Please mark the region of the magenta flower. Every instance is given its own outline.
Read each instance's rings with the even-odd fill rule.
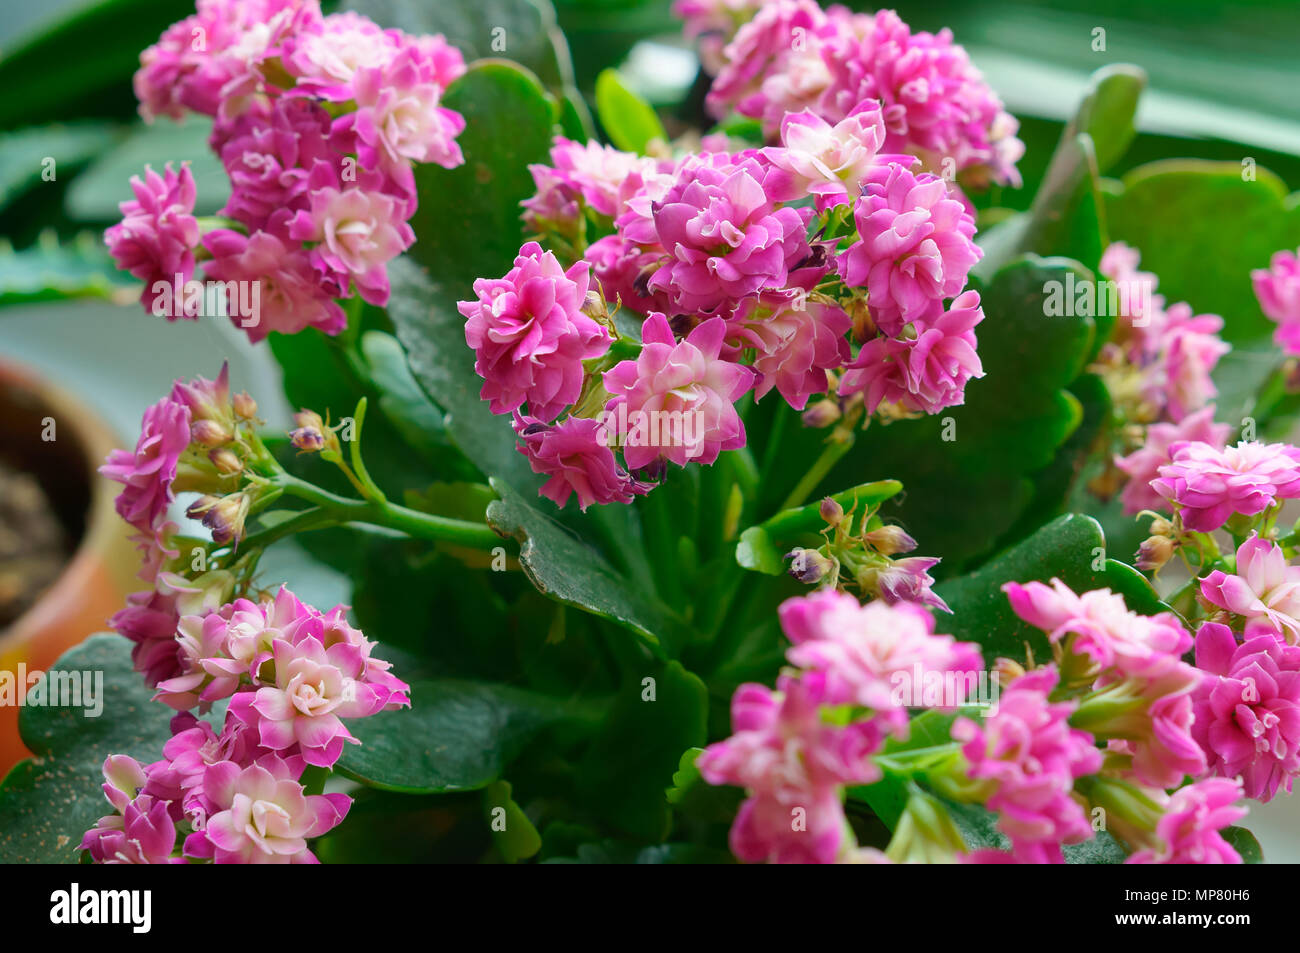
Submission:
[[[673,0],[672,13],[683,20],[683,31],[686,38],[697,44],[701,60],[706,70],[715,75],[724,63],[722,50],[734,35],[737,29],[763,7],[763,0]]]
[[[756,355],[753,366],[756,373],[755,398],[760,399],[775,387],[784,399],[796,410],[803,410],[810,396],[828,390],[827,371],[836,371],[849,361],[851,354],[846,335],[853,325],[851,319],[838,305],[791,297],[777,292],[745,298],[728,321],[728,344],[755,348]]]
[[[1290,445],[1243,442],[1232,447],[1218,448],[1203,442],[1179,442],[1170,446],[1171,462],[1158,468],[1159,478],[1151,482],[1152,488],[1179,511],[1186,529],[1210,533],[1219,528],[1234,514],[1255,516],[1277,501],[1300,497],[1300,452]]]
[[[661,201],[653,205],[652,218],[658,242],[668,255],[647,281],[648,290],[667,293],[675,311],[709,315],[730,307],[749,294],[785,288],[791,271],[811,256],[804,229],[812,210],[777,206],[764,189],[765,168],[756,158],[729,157],[725,154],[689,157],[680,164],[673,184]]]
[[[1241,856],[1221,837],[1220,831],[1241,819],[1247,812],[1246,808],[1238,805],[1243,793],[1239,782],[1222,778],[1209,778],[1181,788],[1171,795],[1164,814],[1158,822],[1156,829],[1157,846],[1137,851],[1125,863],[1242,864]]]
[[[677,343],[665,315],[653,312],[642,325],[642,349],[636,360],[623,361],[604,373],[602,382],[612,397],[604,410],[616,420],[629,420],[632,426],[645,431],[651,429],[660,437],[668,428],[671,440],[633,440],[629,434],[619,433],[627,466],[635,472],[662,458],[684,467],[690,461],[706,465],[715,462],[720,452],[745,446],[745,428],[734,405],[753,384],[754,371],[720,358],[727,326],[723,318],[712,318],[696,326],[685,339]]]
[[[1216,315],[1192,315],[1191,307],[1183,302],[1168,308],[1165,315],[1167,323],[1160,340],[1161,362],[1149,385],[1150,396],[1157,405],[1163,405],[1170,418],[1176,422],[1202,407],[1218,393],[1210,375],[1221,358],[1231,347],[1217,336],[1223,325],[1222,318]]]
[[[196,199],[196,189],[188,164],[182,164],[178,173],[168,163],[161,177],[146,165],[145,180],[133,175],[130,183],[136,199],[119,203],[123,220],[105,231],[105,241],[119,268],[144,281],[141,302],[145,309],[173,320],[184,315],[172,298],[172,289],[177,280],[182,286],[193,278],[195,266],[195,248],[199,245],[200,229],[193,212]]]
[[[155,864],[184,863],[183,858],[173,857],[176,844],[176,827],[170,814],[168,802],[142,794],[123,806],[121,813],[104,817],[85,834],[79,846],[89,852],[94,862],[105,864]]]
[[[484,380],[480,397],[490,402],[492,413],[509,413],[527,402],[529,416],[550,422],[579,397],[584,377],[583,361],[604,355],[612,340],[608,329],[582,312],[590,280],[588,263],[579,261],[565,271],[551,252],[544,252],[535,241],[523,245],[512,269],[501,279],[477,279],[473,285],[478,301],[462,301],[457,306],[466,319],[466,342],[477,352],[475,370]]]
[[[259,308],[256,316],[232,317],[232,321],[246,331],[253,343],[263,340],[272,330],[291,335],[311,326],[333,336],[346,328],[346,315],[333,298],[343,294],[343,288],[332,289],[324,287],[307,251],[284,232],[258,231],[247,237],[235,231],[220,229],[204,236],[204,245],[214,257],[204,265],[206,275],[212,280],[256,283],[259,288]]]
[[[1295,776],[1300,773],[1300,648],[1288,646],[1268,634],[1250,637],[1240,646],[1227,625],[1205,622],[1196,637],[1196,665],[1208,675],[1195,693],[1195,737],[1206,753],[1209,771],[1216,776],[1241,779],[1248,797],[1267,803],[1281,788],[1290,793]]]
[[[657,160],[618,150],[594,141],[579,143],[557,135],[550,150],[551,166],[532,164],[529,168],[538,187],[538,195],[522,204],[527,209],[548,205],[552,201],[545,197],[553,190],[562,190],[571,200],[578,197],[595,212],[612,219],[620,215],[622,202],[641,185],[642,176],[655,173],[660,164]]]
[[[934,616],[914,602],[871,602],[863,607],[854,596],[831,589],[784,601],[779,610],[782,627],[792,644],[786,655],[791,664],[823,674],[827,703],[860,705],[886,715],[885,721],[895,730],[906,730],[906,707],[922,707],[923,685],[914,683],[918,675],[979,672],[983,659],[976,644],[957,642],[952,636],[934,634]]]
[[[940,316],[942,301],[962,293],[970,270],[983,254],[973,241],[975,222],[962,203],[949,196],[946,182],[930,173],[914,174],[900,164],[873,168],[853,209],[859,237],[838,259],[839,271],[848,285],[867,287],[873,322],[888,335],[897,336],[909,322],[928,324]]]
[[[1231,429],[1229,424],[1214,423],[1215,406],[1210,405],[1185,416],[1177,423],[1154,423],[1146,429],[1144,445],[1123,457],[1117,457],[1114,462],[1129,477],[1121,496],[1125,513],[1131,515],[1146,509],[1161,509],[1165,501],[1150,485],[1159,477],[1158,469],[1170,462],[1170,446],[1182,442],[1202,442],[1222,449]]]
[[[148,535],[161,523],[173,498],[172,483],[176,477],[178,461],[190,442],[190,414],[186,406],[166,397],[145,411],[142,423],[142,430],[134,452],[114,449],[98,471],[104,476],[124,486],[115,503],[117,514],[142,533]]]
[[[634,496],[648,492],[652,485],[635,480],[618,464],[610,445],[611,432],[601,420],[573,417],[554,425],[516,415],[514,426],[522,441],[519,451],[526,455],[534,472],[549,476],[538,492],[563,507],[571,495],[576,494],[582,511],[592,504],[630,503]]]
[[[1291,644],[1300,643],[1300,567],[1290,566],[1281,547],[1253,532],[1241,545],[1236,552],[1236,574],[1230,575],[1216,569],[1200,581],[1201,595],[1210,603],[1245,618],[1247,634],[1270,634]]]
[[[1255,293],[1264,314],[1278,324],[1273,340],[1288,354],[1300,354],[1300,258],[1294,253],[1285,250],[1276,252],[1271,259],[1269,268],[1252,270],[1251,276]]]
[[[1048,696],[1058,683],[1058,672],[1051,666],[1022,674],[1002,692],[997,711],[980,723],[959,717],[952,726],[952,738],[964,743],[961,751],[970,765],[970,778],[990,782],[992,792],[986,802],[988,808],[998,814],[998,827],[1012,840],[1014,858],[1021,862],[1064,862],[1060,846],[1090,839],[1094,832],[1080,804],[1071,797],[1074,781],[1101,769],[1102,756],[1089,732],[1070,728],[1068,719],[1075,706],[1072,702],[1049,703]]]
[[[202,787],[216,809],[203,826],[185,839],[184,852],[187,857],[212,860],[217,863],[317,863],[306,841],[322,835],[338,825],[346,815],[352,800],[343,794],[307,795],[288,767],[272,761],[243,768],[229,760],[206,768]]]

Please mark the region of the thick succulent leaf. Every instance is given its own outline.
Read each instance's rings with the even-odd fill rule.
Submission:
[[[65,181],[78,168],[110,146],[116,138],[117,127],[111,123],[97,122],[77,122],[29,127],[0,135],[0,211],[29,189],[40,183]]]
[[[605,70],[598,76],[595,89],[595,99],[598,118],[615,147],[622,150],[644,155],[648,144],[656,140],[667,143],[668,135],[653,108],[628,89],[615,70]]]
[[[1106,587],[1124,596],[1130,610],[1149,615],[1168,610],[1142,575],[1126,564],[1108,557],[1100,525],[1092,517],[1068,513],[1052,521],[969,574],[943,582],[936,589],[954,611],[951,617],[940,617],[938,624],[940,631],[980,644],[987,664],[1002,656],[1025,662],[1028,648],[1037,662],[1052,657],[1045,633],[1016,617],[1001,586],[1008,582],[1048,581],[1058,577],[1076,592]]]
[[[0,306],[70,298],[103,298],[122,305],[138,299],[140,286],[131,276],[119,271],[98,237],[85,232],[69,243],[61,243],[53,232],[43,232],[34,245],[15,251],[5,239],[0,238]]]
[[[84,707],[23,707],[19,721],[23,742],[37,757],[16,764],[0,785],[0,863],[75,863],[82,835],[112,809],[101,792],[103,762],[109,754],[126,754],[146,764],[161,758],[162,747],[170,737],[171,709],[151,701],[152,693],[131,663],[131,643],[117,634],[99,634],[64,654],[49,672],[81,673],[83,686],[96,685],[102,674],[102,713],[97,717],[86,717]]]

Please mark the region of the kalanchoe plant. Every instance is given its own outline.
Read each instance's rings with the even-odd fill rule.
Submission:
[[[142,53],[134,88],[146,120],[202,116],[231,190],[217,216],[200,215],[196,172],[184,161],[143,169],[103,239],[120,269],[141,281],[144,310],[169,318],[230,320],[279,361],[294,419],[268,423],[228,374],[182,381],[145,412],[135,448],[115,451],[101,468],[140,552],[142,589],[62,666],[93,658],[114,675],[110,736],[75,738],[24,712],[24,736],[36,754],[0,785],[0,822],[39,809],[62,838],[0,835],[0,857],[115,863],[604,860],[833,863],[1233,863],[1260,859],[1243,803],[1288,793],[1300,769],[1300,537],[1282,510],[1300,495],[1300,450],[1286,440],[1300,408],[1300,287],[1295,218],[1279,181],[1213,165],[1155,165],[1102,184],[1130,142],[1142,71],[1118,66],[1099,73],[1023,201],[1019,127],[950,32],[917,32],[891,10],[863,13],[803,0],[679,0],[674,5],[704,72],[674,137],[612,70],[593,81],[600,137],[541,3],[506,4],[538,37],[519,63],[489,57],[479,5],[350,3],[326,15],[314,0],[207,0]]]

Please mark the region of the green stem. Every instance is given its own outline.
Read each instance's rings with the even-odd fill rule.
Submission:
[[[283,472],[274,479],[288,494],[316,505],[337,523],[356,522],[393,529],[415,538],[448,543],[488,552],[502,544],[501,539],[488,525],[424,513],[385,501],[358,501],[336,495]],[[279,528],[273,527],[267,533]]]
[[[850,434],[846,439],[836,439],[829,442],[819,457],[804,475],[779,508],[778,512],[799,507],[845,454],[853,447],[854,439]]]

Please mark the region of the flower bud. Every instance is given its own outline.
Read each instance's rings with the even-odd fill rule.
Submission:
[[[1138,550],[1135,564],[1138,569],[1144,571],[1158,571],[1171,559],[1174,553],[1174,542],[1166,536],[1152,536],[1142,542]]]
[[[1149,531],[1153,535],[1173,537],[1175,533],[1174,525],[1164,517],[1155,517],[1150,524]]]
[[[233,396],[232,402],[234,411],[238,417],[244,420],[251,420],[256,417],[258,408],[256,401],[246,392],[241,392]]]
[[[205,512],[202,522],[211,530],[214,542],[225,543],[242,539],[251,502],[247,494],[235,493],[219,499]]]
[[[191,427],[191,436],[193,441],[204,447],[219,447],[229,442],[233,437],[233,433],[220,423],[212,419],[201,419],[194,422]]]
[[[845,516],[845,512],[841,504],[829,496],[823,499],[819,508],[819,512],[823,520],[832,527],[837,525],[842,522]]]
[[[870,546],[883,555],[891,555],[913,551],[917,546],[916,541],[900,527],[895,525],[886,525],[865,534],[864,539]]]
[[[835,560],[813,549],[797,548],[786,554],[785,558],[792,560],[788,574],[804,584],[814,584],[839,571]]]
[[[995,660],[992,672],[995,679],[1000,686],[1005,687],[1017,678],[1025,674],[1026,670],[1021,664],[1012,659],[1004,657],[1000,657]]]
[[[208,455],[209,459],[219,472],[225,475],[234,475],[243,471],[243,463],[239,456],[227,447],[220,447],[210,450]]]
[[[327,443],[326,432],[326,427],[319,414],[309,410],[302,410],[294,415],[295,423],[299,426],[289,433],[291,444],[300,451],[307,452],[318,452],[325,448]]]
[[[823,399],[810,404],[802,414],[802,422],[805,427],[819,429],[831,426],[839,420],[841,412],[837,402],[829,399]]]

